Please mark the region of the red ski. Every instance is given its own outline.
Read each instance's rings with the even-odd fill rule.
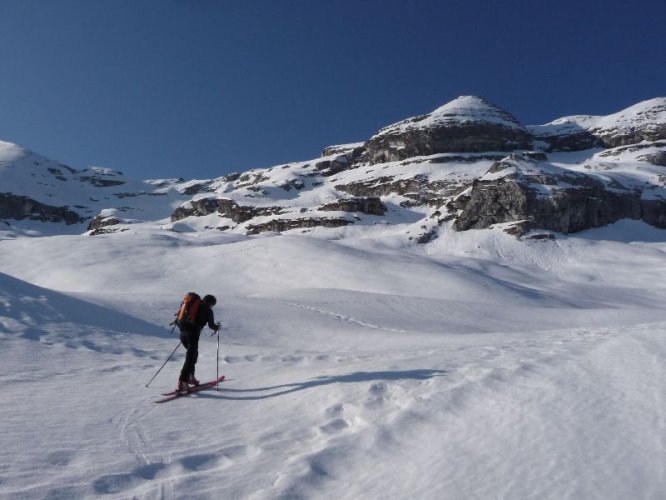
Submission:
[[[154,402],[156,403],[162,403],[176,399],[183,396],[187,396],[198,392],[202,390],[209,389],[215,387],[217,384],[225,379],[225,375],[221,375],[218,379],[203,383],[196,386],[192,386],[186,391],[174,391],[167,393],[163,393],[163,398]]]

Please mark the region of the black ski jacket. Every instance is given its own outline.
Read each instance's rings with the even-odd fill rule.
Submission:
[[[195,333],[199,334],[206,324],[213,330],[217,331],[217,326],[214,319],[214,314],[211,308],[202,301],[199,306],[196,316],[193,322],[189,322],[184,326],[182,330],[186,330]]]

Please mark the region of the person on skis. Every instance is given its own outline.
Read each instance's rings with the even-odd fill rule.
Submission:
[[[212,309],[216,302],[216,298],[212,295],[205,295],[198,305],[198,308],[193,316],[185,323],[180,328],[180,339],[183,345],[187,349],[184,363],[180,374],[177,386],[177,391],[184,391],[188,390],[188,385],[199,385],[200,383],[195,377],[195,368],[198,357],[198,345],[201,332],[206,323],[215,333],[219,330],[220,324],[215,322]]]

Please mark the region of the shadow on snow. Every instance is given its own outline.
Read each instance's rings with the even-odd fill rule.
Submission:
[[[224,391],[225,394],[215,393],[198,393],[199,397],[224,399],[229,400],[258,400],[276,397],[304,390],[332,384],[345,383],[371,382],[405,380],[426,380],[445,375],[449,372],[442,370],[418,369],[416,370],[365,372],[356,372],[345,375],[335,375],[318,377],[304,382],[246,389],[234,389],[220,386],[218,391]],[[259,392],[268,392],[268,394],[254,395],[245,393],[257,393]]]

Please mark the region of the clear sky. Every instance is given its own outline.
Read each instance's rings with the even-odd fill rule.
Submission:
[[[541,124],[569,114],[609,114],[646,99],[666,95],[666,0],[73,0],[0,0],[0,140],[13,142],[79,169],[92,165],[115,168],[137,178],[181,177],[209,179],[229,172],[315,158],[326,145],[366,140],[384,125],[430,111],[460,95],[481,95],[515,115],[524,124]]]

